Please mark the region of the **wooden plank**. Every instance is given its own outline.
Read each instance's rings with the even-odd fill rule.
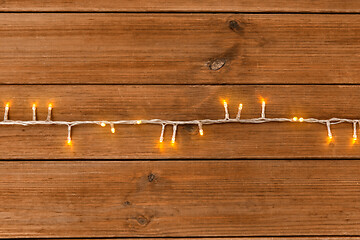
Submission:
[[[204,14],[47,14],[26,14],[0,14],[0,84],[161,84],[330,84],[359,83],[360,67],[359,69],[360,55],[356,53],[360,47],[360,15],[290,15]]]
[[[165,140],[161,145],[159,141],[161,126],[153,125],[117,126],[115,134],[110,133],[110,126],[103,128],[97,125],[79,126],[73,128],[73,144],[70,148],[66,143],[67,129],[63,126],[1,126],[0,137],[0,155],[2,159],[129,159],[210,158],[228,158],[360,158],[360,147],[358,143],[352,145],[352,124],[332,125],[333,141],[329,144],[325,125],[304,123],[267,123],[265,124],[232,124],[204,125],[204,136],[199,136],[197,126],[179,126],[175,145],[171,144],[172,127],[168,126],[165,132]],[[358,119],[360,111],[360,86],[328,86],[324,85],[316,86],[311,85],[291,86],[284,85],[268,86],[247,85],[241,86],[108,86],[52,86],[3,86],[0,89],[1,102],[11,101],[10,120],[31,120],[32,116],[31,106],[34,101],[38,104],[38,119],[42,120],[46,119],[48,102],[54,104],[53,120],[73,121],[82,120],[104,121],[148,119],[181,120],[208,119],[224,119],[223,98],[229,102],[230,117],[235,117],[239,102],[243,103],[244,107],[242,114],[243,119],[260,117],[261,108],[260,97],[267,99],[266,117],[297,117],[327,119],[335,117]]]
[[[178,238],[178,237],[175,239],[186,240],[184,239],[193,240],[197,239],[202,240],[227,240],[231,239],[236,240],[282,240],[285,238],[283,237],[218,237],[204,238],[200,237],[192,238]],[[360,237],[353,237],[333,236],[327,236],[307,237],[300,236],[296,237],[290,237],[286,236],[286,239],[293,240],[303,239],[308,240],[327,240],[331,239],[350,240],[356,240],[360,239]],[[111,238],[120,240],[122,239],[127,240],[134,239],[138,240],[145,239],[149,239],[151,240],[158,239],[160,238]],[[92,239],[96,240],[100,240],[101,238],[95,239],[97,238],[86,239],[82,238],[82,239],[87,240],[92,240]],[[168,240],[172,239],[174,238],[162,238],[160,239]],[[61,240],[71,240],[70,238],[66,238],[64,239],[58,239]],[[47,239],[43,239],[46,240],[51,240],[51,238]],[[75,237],[74,240],[76,239]]]
[[[0,236],[5,238],[16,237],[143,237],[230,236],[273,236],[360,235],[360,217],[358,205],[359,200],[360,162],[343,160],[331,161],[308,161],[304,160],[292,161],[261,161],[257,160],[239,161],[182,161],[116,162],[92,161],[70,162],[0,162],[0,211],[1,227]]]
[[[289,1],[283,0],[261,1],[231,0],[215,1],[217,0],[201,0],[197,1],[185,0],[167,0],[166,2],[158,0],[104,0],[100,1],[82,0],[73,1],[59,0],[46,0],[40,1],[18,0],[2,1],[0,5],[0,11],[114,11],[129,12],[168,11],[193,12],[219,12],[223,11],[234,12],[360,12],[360,3],[355,0],[321,0],[315,1],[309,0]]]

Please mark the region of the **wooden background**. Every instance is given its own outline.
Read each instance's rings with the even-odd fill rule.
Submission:
[[[356,0],[275,0],[261,1],[227,0],[219,1],[161,0],[76,0],[72,1],[58,0],[2,0],[0,4],[0,103],[11,102],[10,119],[31,120],[31,105],[38,104],[38,119],[46,119],[48,103],[53,103],[53,120],[105,120],[161,118],[171,120],[216,119],[224,117],[222,99],[228,100],[231,117],[235,116],[239,102],[244,103],[243,118],[259,117],[261,112],[260,97],[267,100],[267,117],[360,118],[360,2]],[[360,239],[360,159],[360,143],[352,144],[352,124],[333,125],[334,140],[329,144],[325,126],[320,124],[290,123],[270,123],[257,125],[235,124],[204,126],[204,137],[199,137],[197,126],[180,126],[175,146],[170,144],[171,128],[166,128],[164,144],[158,144],[161,128],[153,125],[118,126],[114,135],[108,127],[80,126],[73,128],[73,146],[66,146],[67,129],[62,126],[0,126],[0,238],[63,239],[230,239],[262,240],[297,239],[315,240],[324,239]]]

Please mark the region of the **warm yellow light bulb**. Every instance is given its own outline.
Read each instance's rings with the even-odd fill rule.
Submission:
[[[159,142],[162,143],[163,143],[163,138],[160,138]]]
[[[6,104],[6,108],[9,108],[10,104],[8,101]]]
[[[72,144],[72,141],[70,137],[67,139],[67,144],[70,145]]]
[[[175,143],[175,139],[173,138],[172,137],[171,143],[174,144]]]
[[[299,119],[297,117],[293,117],[292,119],[293,121],[297,121]]]
[[[52,105],[51,102],[48,106],[49,109],[52,109]]]
[[[227,103],[224,99],[223,103],[225,107],[227,107]]]
[[[200,128],[199,133],[202,137],[204,134],[204,133],[203,129],[201,129]]]
[[[112,127],[111,130],[112,133],[116,133],[114,132],[116,131],[114,127]]]
[[[239,109],[242,109],[243,108],[243,104],[239,104]]]
[[[140,120],[139,120],[135,123],[140,124],[143,122]]]
[[[332,136],[328,136],[327,139],[327,144],[329,144],[333,142],[333,138],[332,140],[333,137]]]
[[[32,106],[33,110],[34,109],[36,108],[36,104],[34,103]]]
[[[299,119],[299,122],[303,122],[304,120],[301,116]]]
[[[107,125],[103,122],[99,125],[101,125],[101,127],[105,127]]]

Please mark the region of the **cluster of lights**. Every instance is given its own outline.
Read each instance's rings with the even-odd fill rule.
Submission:
[[[294,117],[291,119],[295,122],[299,121],[297,122],[303,122],[304,120],[302,117],[298,118],[299,117]]]
[[[50,103],[48,106],[48,114],[45,121],[37,120],[37,109],[36,104],[32,104],[32,121],[14,121],[9,119],[10,104],[6,102],[4,114],[4,120],[0,122],[0,125],[20,125],[24,126],[33,125],[66,125],[68,130],[67,142],[68,146],[72,144],[71,133],[72,127],[79,125],[92,124],[96,124],[102,127],[110,126],[110,130],[113,134],[116,132],[115,125],[126,124],[124,125],[149,124],[156,124],[162,126],[159,142],[163,144],[166,125],[172,125],[173,129],[172,134],[171,143],[174,144],[176,140],[177,129],[178,125],[198,125],[199,133],[200,137],[204,135],[203,125],[233,123],[254,123],[283,122],[318,123],[323,124],[327,127],[328,139],[331,141],[333,137],[331,130],[331,125],[342,123],[353,123],[353,142],[357,141],[357,125],[360,124],[360,120],[338,118],[334,118],[323,120],[312,118],[303,119],[303,117],[283,118],[266,118],[265,111],[266,104],[263,99],[261,102],[261,114],[259,118],[245,119],[241,119],[241,113],[243,108],[243,104],[239,103],[236,118],[230,118],[227,101],[223,101],[225,115],[224,119],[213,120],[209,119],[184,121],[176,121],[155,119],[145,120],[129,120],[107,121],[51,121],[53,105]]]

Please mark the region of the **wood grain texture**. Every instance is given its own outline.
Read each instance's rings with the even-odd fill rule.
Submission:
[[[258,237],[207,237],[209,238],[203,237],[195,237],[197,238],[191,237],[181,238],[177,237],[176,239],[185,240],[185,239],[189,240],[193,240],[197,239],[202,240],[228,240],[232,239],[237,240],[282,240],[285,238],[288,240],[297,240],[301,239],[308,240],[331,240],[335,239],[346,240],[356,240],[360,239],[360,237],[356,237],[334,236],[328,236],[306,237],[302,236],[292,237],[287,236],[285,237],[260,237],[256,236]],[[122,240],[120,239],[129,240],[134,239],[138,240],[142,240],[148,239],[152,240],[159,239],[159,238],[150,238],[146,237],[148,238],[111,238],[113,239]],[[83,238],[80,239],[89,240],[100,240],[103,238],[91,238],[89,239]],[[59,240],[71,240],[71,238],[66,238],[62,239],[60,238],[56,238]],[[162,238],[160,239],[168,240],[173,239],[175,238]],[[52,240],[51,238],[47,239],[43,238],[45,240]],[[76,239],[75,237],[74,240]]]
[[[359,66],[360,58],[358,51],[360,47],[360,15],[326,15],[302,14],[284,15],[210,14],[52,14],[47,13],[37,14],[26,14],[0,14],[0,84],[161,84],[336,84],[359,83],[360,70]]]
[[[300,240],[298,239],[307,240],[332,240],[334,239],[339,240],[337,239],[344,240],[356,240],[360,239],[360,237],[335,236],[329,236],[325,235],[327,236],[307,237],[302,236],[292,237],[287,237],[289,236],[283,237],[257,237],[259,236],[253,237],[211,237],[207,238],[199,237],[193,238],[195,237],[190,237],[182,238],[176,237],[176,239],[185,240],[197,240],[195,239],[202,240],[252,240],[281,240],[285,239],[290,240]],[[153,240],[158,239],[160,238],[151,238],[145,237],[147,238],[114,238],[112,239],[121,240],[132,240],[130,239],[143,240],[148,239]],[[87,240],[101,240],[102,238],[97,239],[93,238],[89,239],[83,238],[80,239]],[[56,238],[59,240],[71,240],[70,238],[62,239]],[[162,238],[160,239],[169,240],[174,238]],[[48,239],[43,239],[46,240],[53,240],[50,238]]]
[[[358,143],[352,145],[352,124],[341,124],[332,126],[334,141],[328,144],[326,126],[319,124],[291,123],[269,123],[265,124],[228,124],[204,126],[205,136],[199,136],[197,126],[179,126],[175,146],[170,144],[172,129],[169,125],[165,132],[165,143],[159,144],[161,126],[153,125],[116,126],[116,134],[110,134],[110,127],[90,126],[80,126],[73,128],[73,147],[66,146],[67,129],[63,126],[1,126],[0,137],[0,154],[2,159],[155,159],[176,158],[180,159],[203,158],[219,159],[248,158],[360,158],[360,147]],[[48,102],[54,103],[53,120],[65,120],[69,121],[82,120],[131,120],[156,118],[170,120],[219,119],[225,118],[222,99],[226,99],[229,104],[230,116],[235,117],[240,101],[244,106],[241,118],[253,118],[260,117],[261,108],[260,97],[267,99],[266,117],[285,117],[290,118],[294,116],[309,118],[327,119],[337,117],[358,119],[360,110],[360,86],[314,86],[310,85],[290,86],[279,85],[273,86],[258,86],[254,85],[234,86],[104,86],[50,86],[0,86],[1,102],[11,101],[10,120],[30,120],[32,116],[31,106],[34,101],[38,104],[38,119],[46,119]]]
[[[333,161],[266,161],[250,160],[248,161],[195,161],[115,162],[93,161],[69,162],[0,162],[0,213],[1,226],[0,237],[130,237],[243,236],[269,236],[360,235],[360,214],[358,204],[359,200],[360,161]]]
[[[318,1],[306,0],[291,1],[283,0],[252,1],[240,0],[225,0],[221,1],[211,0],[200,0],[196,1],[186,0],[169,0],[165,1],[157,0],[103,0],[99,1],[87,0],[78,0],[74,1],[60,0],[41,0],[43,1],[16,0],[6,1],[4,0],[0,2],[0,10],[3,11],[122,11],[140,12],[157,11],[203,12],[219,12],[223,11],[234,12],[360,12],[360,3],[355,0],[316,0]]]

